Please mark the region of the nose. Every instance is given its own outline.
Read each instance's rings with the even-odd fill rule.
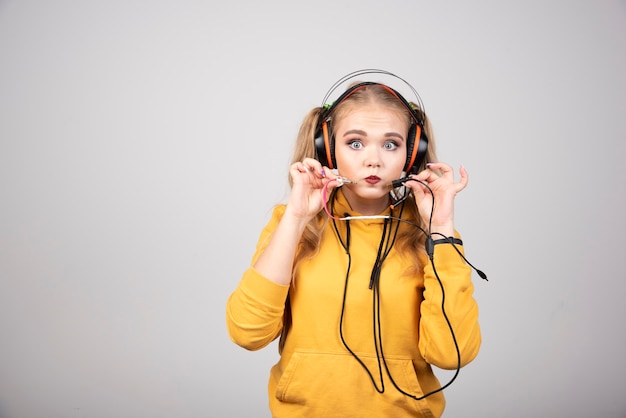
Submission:
[[[381,164],[381,159],[380,150],[377,149],[377,147],[370,147],[367,151],[366,162],[367,167],[379,167]]]

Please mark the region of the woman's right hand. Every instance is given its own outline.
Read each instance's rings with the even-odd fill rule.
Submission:
[[[337,176],[333,174],[331,170],[322,166],[320,162],[312,158],[306,158],[301,162],[297,162],[291,165],[290,170],[290,174],[292,181],[291,193],[288,201],[286,210],[296,217],[307,221],[313,218],[323,207],[325,203],[323,190],[327,182],[331,182],[327,185],[327,197],[333,189],[341,184],[336,180]]]

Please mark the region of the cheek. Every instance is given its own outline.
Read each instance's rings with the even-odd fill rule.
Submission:
[[[390,170],[401,172],[406,164],[407,152],[406,148],[401,148],[393,151],[389,151],[389,150],[381,152],[381,158],[385,166]]]
[[[399,169],[398,170],[402,171],[402,170],[406,164],[407,157],[406,153],[406,149],[401,152],[395,153],[394,166]]]
[[[335,158],[338,170],[344,177],[350,178],[361,174],[366,164],[364,160],[365,154],[363,153],[355,152],[349,149],[344,148],[341,150],[337,149],[335,152]]]
[[[350,158],[344,150],[335,149],[335,159],[337,164],[337,168],[343,171],[347,170],[351,170],[357,163],[357,159],[353,156]]]

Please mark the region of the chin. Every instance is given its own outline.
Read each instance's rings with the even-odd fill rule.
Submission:
[[[369,187],[369,188],[358,190],[353,193],[360,198],[370,200],[380,200],[384,198],[388,198],[389,194],[387,188],[382,188],[378,187],[374,188]]]

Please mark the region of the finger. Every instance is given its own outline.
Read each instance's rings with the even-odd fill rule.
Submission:
[[[429,181],[429,177],[437,177],[436,175],[428,170],[424,170],[424,171],[416,175],[410,175],[409,177],[416,181],[406,181],[403,185],[413,190],[414,193],[423,194],[425,191],[427,186],[426,185]]]
[[[435,163],[427,163],[427,168],[436,172],[442,176],[449,174],[453,175],[453,171],[452,167],[447,164],[441,162],[437,162]]]
[[[308,165],[303,162],[296,162],[292,165],[292,169],[300,173],[308,173],[312,170],[311,169]]]
[[[313,173],[309,167],[302,162],[297,162],[291,165],[290,174],[293,184],[299,184],[303,185],[306,184],[313,185],[320,180]]]
[[[312,172],[316,174],[320,177],[325,177],[326,172],[321,164],[318,160],[311,158],[305,158],[302,163]]]
[[[454,172],[453,168],[447,165],[442,165],[440,169],[439,169],[442,177],[445,176],[450,176],[454,177]]]
[[[428,168],[421,172],[416,175],[411,177],[419,181],[423,182],[430,183],[436,180],[441,176],[432,170],[433,169]]]
[[[467,171],[463,165],[461,164],[459,171],[460,173],[460,179],[456,187],[457,192],[458,192],[464,189],[467,185],[469,180],[469,176]]]

